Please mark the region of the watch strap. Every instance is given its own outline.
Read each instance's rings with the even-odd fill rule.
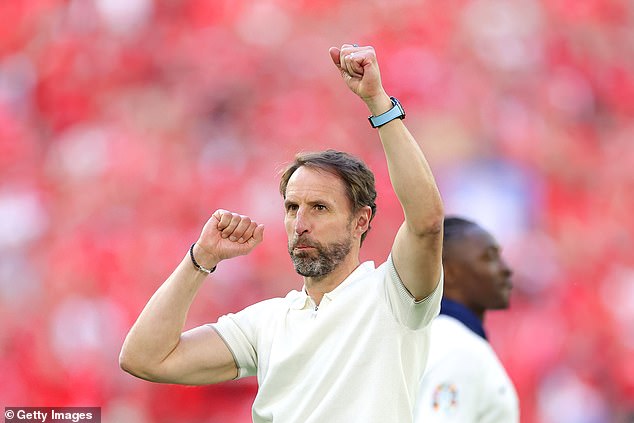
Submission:
[[[380,127],[393,120],[398,118],[403,120],[405,117],[405,113],[403,108],[398,100],[394,97],[390,97],[393,107],[389,110],[377,116],[369,116],[369,121],[372,127],[376,128]]]

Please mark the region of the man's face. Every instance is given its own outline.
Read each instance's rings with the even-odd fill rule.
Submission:
[[[509,304],[510,293],[512,288],[511,279],[512,272],[501,255],[500,247],[492,236],[480,227],[472,227],[467,229],[463,238],[458,240],[451,246],[452,250],[447,261],[447,266],[451,268],[453,283],[460,290],[463,302],[471,309],[480,311],[507,308]]]
[[[322,170],[302,166],[293,173],[286,188],[285,209],[285,223],[288,239],[288,250],[297,272],[302,276],[318,278],[327,275],[346,259],[356,242],[353,232],[354,223],[352,217],[350,201],[346,195],[344,185],[338,176]]]

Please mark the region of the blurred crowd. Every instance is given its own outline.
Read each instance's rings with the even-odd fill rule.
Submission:
[[[379,196],[377,217],[363,249],[364,259],[383,262],[403,215],[391,190],[380,142],[367,122],[365,105],[346,89],[328,56],[328,47],[352,42],[376,47],[387,92],[401,100],[407,112],[406,123],[429,157],[448,211],[477,221],[497,236],[515,273],[511,310],[488,314],[490,339],[518,389],[523,423],[629,423],[634,421],[634,222],[628,215],[634,210],[634,3],[628,0],[354,0],[29,0],[0,2],[0,375],[0,397],[4,406],[101,406],[104,423],[248,423],[256,382],[252,379],[206,387],[180,387],[143,382],[120,371],[116,360],[123,338],[150,295],[184,256],[210,214],[218,207],[238,211],[266,224],[265,241],[251,255],[222,263],[201,291],[190,313],[188,327],[214,321],[218,316],[302,286],[287,257],[281,200],[277,188],[279,171],[299,150],[341,149],[361,156],[376,173]]]

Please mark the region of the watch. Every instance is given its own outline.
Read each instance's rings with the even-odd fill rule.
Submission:
[[[369,116],[368,118],[372,127],[376,128],[380,127],[393,120],[398,118],[403,120],[405,117],[405,113],[403,108],[398,100],[394,97],[390,97],[393,107],[389,110],[377,116]]]

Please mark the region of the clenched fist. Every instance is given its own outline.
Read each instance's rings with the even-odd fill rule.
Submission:
[[[194,254],[198,263],[206,268],[213,268],[222,260],[248,254],[253,248],[263,240],[264,225],[257,223],[247,216],[220,209],[215,211],[205,225],[194,248]]]

